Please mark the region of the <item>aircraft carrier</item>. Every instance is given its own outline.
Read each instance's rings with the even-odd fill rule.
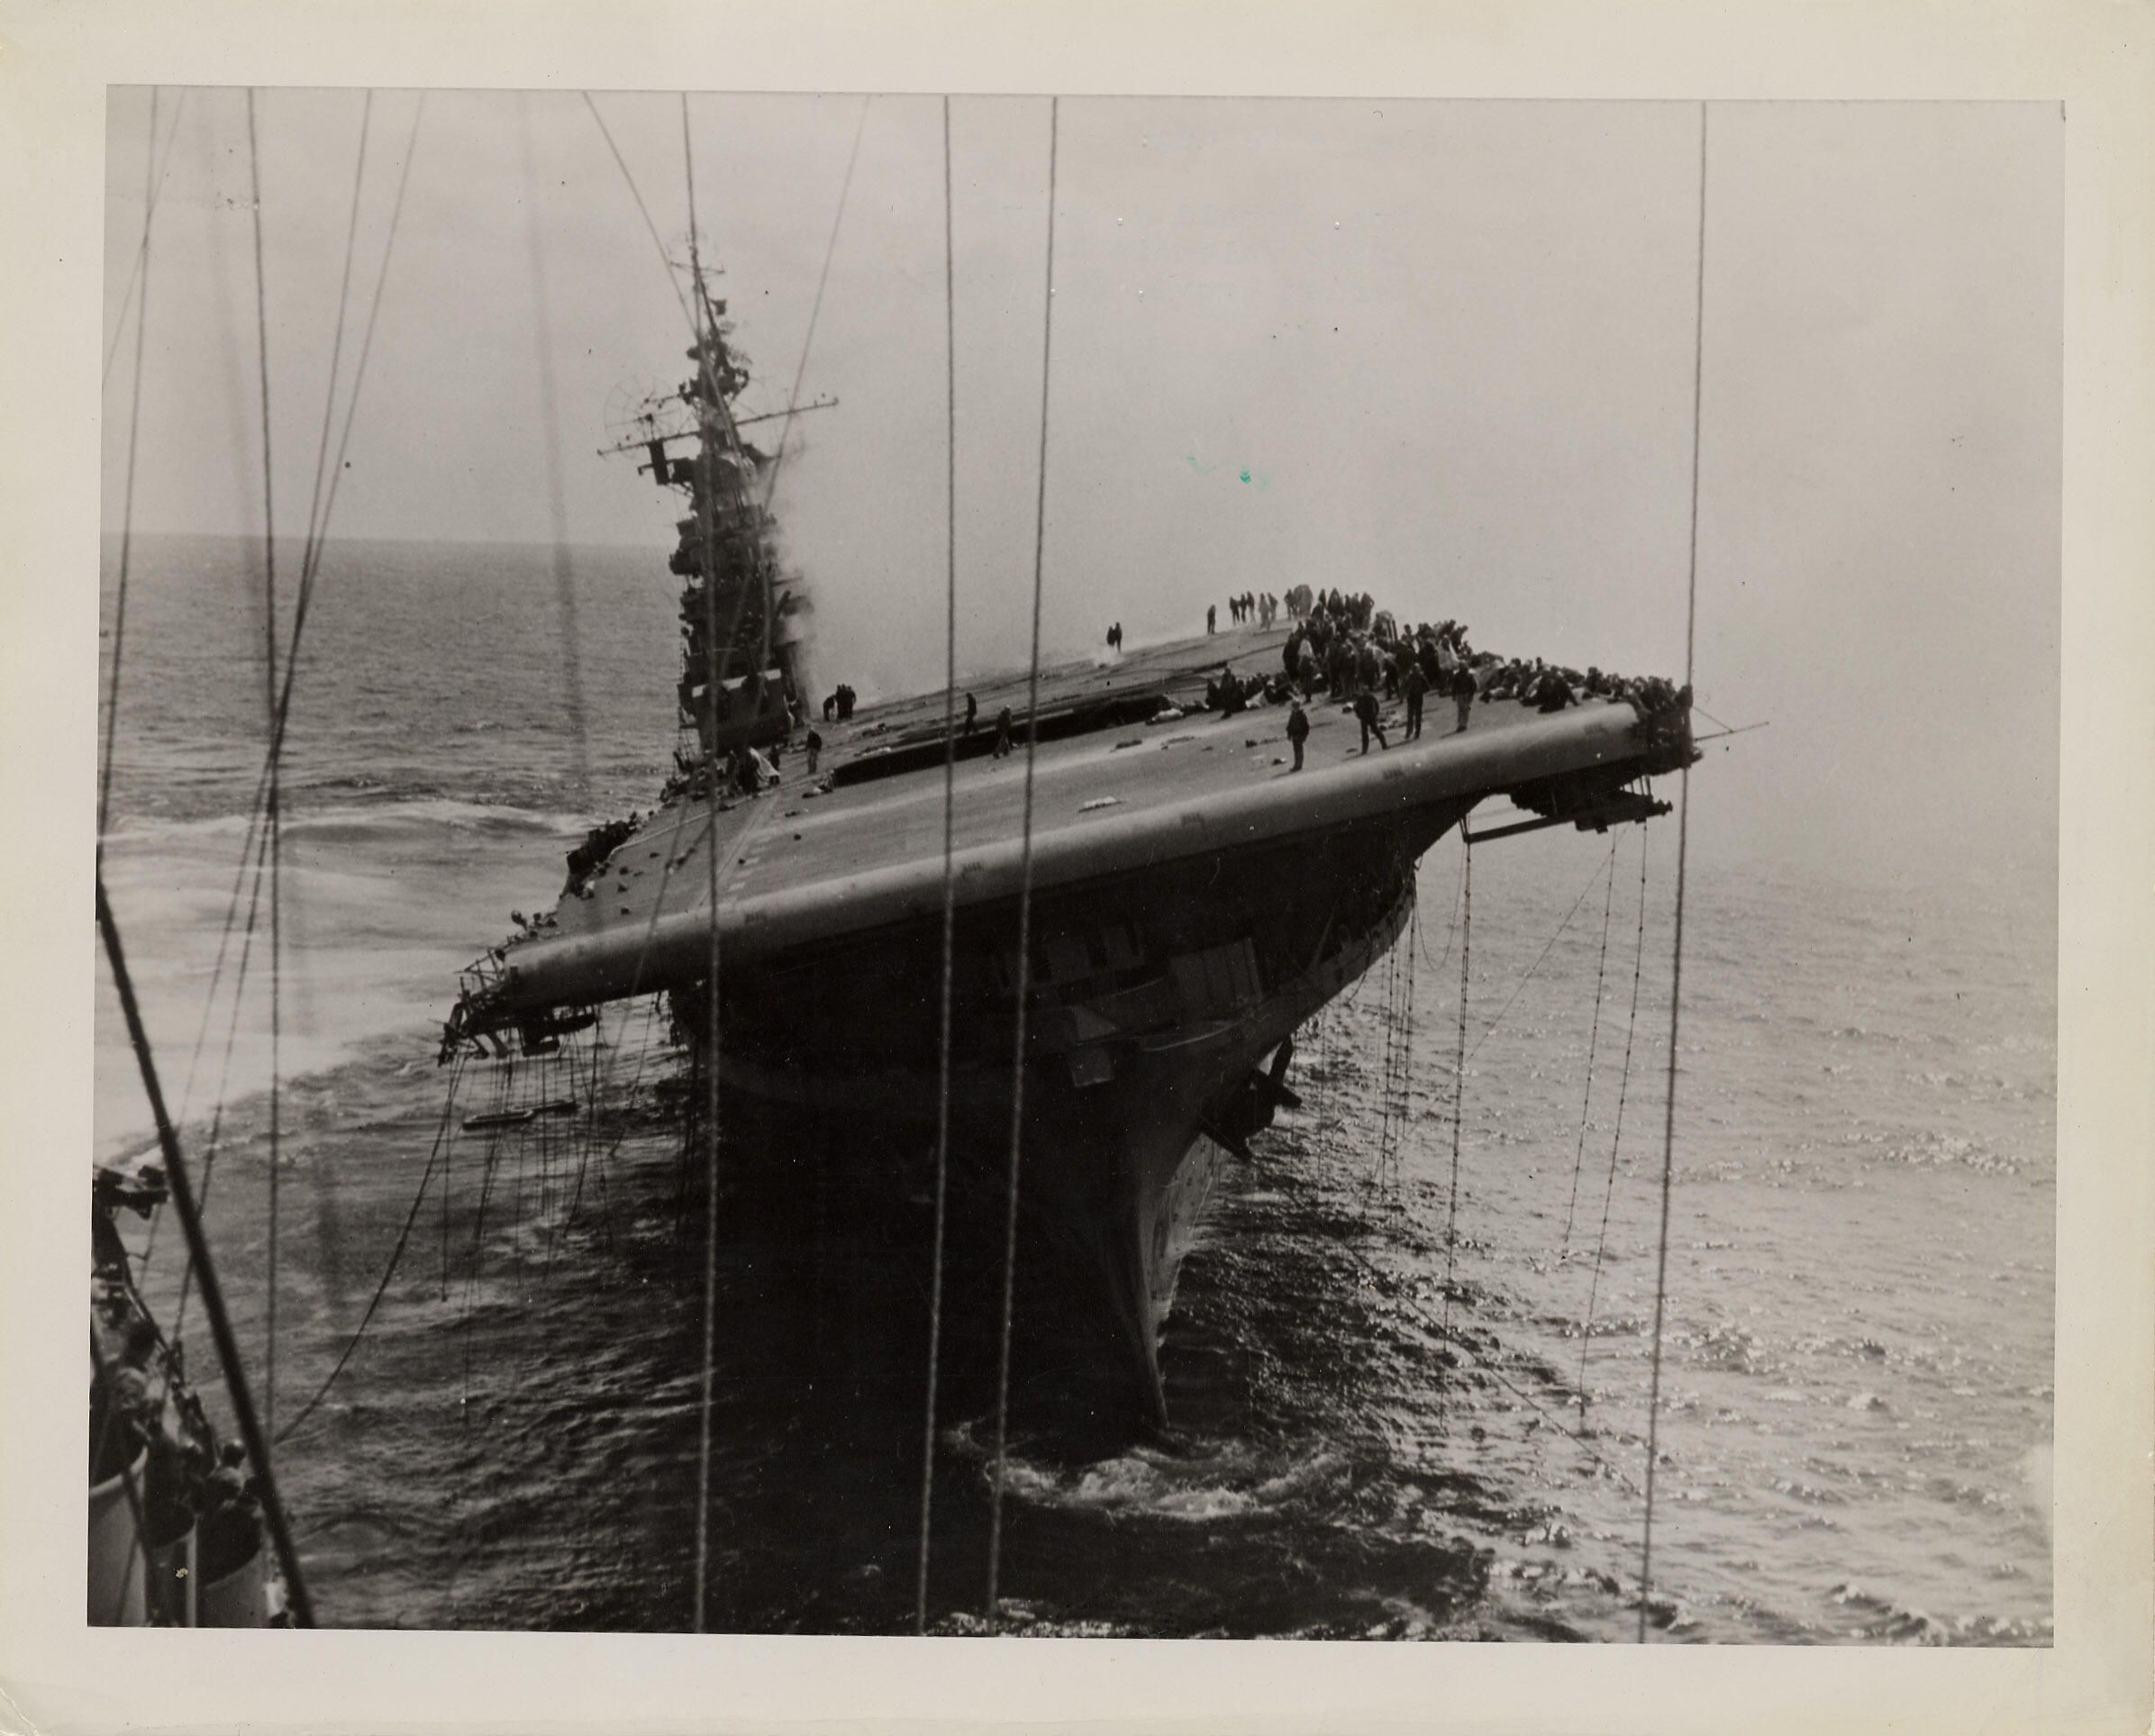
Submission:
[[[853,1371],[888,1354],[877,1334],[896,1313],[925,1340],[930,1295],[942,1295],[940,1352],[955,1402],[978,1397],[996,1370],[1008,1292],[1013,1404],[1062,1428],[1112,1432],[1165,1420],[1158,1338],[1214,1177],[1293,1095],[1295,1032],[1387,952],[1411,913],[1417,859],[1481,803],[1509,800],[1514,831],[1565,823],[1600,829],[1663,813],[1645,782],[1694,760],[1687,695],[1656,686],[1553,709],[1489,696],[1459,726],[1435,695],[1422,734],[1367,752],[1344,693],[1311,698],[1305,766],[1292,766],[1285,704],[1208,713],[1205,690],[1225,671],[1280,676],[1289,626],[1241,627],[818,717],[804,662],[800,590],[780,577],[768,511],[770,458],[749,445],[732,405],[747,377],[728,346],[724,304],[705,294],[682,422],[651,414],[620,444],[690,503],[672,568],[685,581],[677,770],[655,811],[593,833],[559,903],[467,971],[442,1054],[546,1052],[591,1029],[606,1003],[663,995],[691,1061],[687,1121],[717,1111],[728,1229],[766,1251],[761,1283],[815,1295],[818,1350]],[[947,1077],[944,1023],[946,906],[949,913]],[[1015,1256],[1005,1241],[1016,1176]]]

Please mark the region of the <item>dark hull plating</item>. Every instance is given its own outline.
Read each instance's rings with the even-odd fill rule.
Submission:
[[[1251,849],[1035,904],[1018,1159],[1011,1354],[1013,1413],[1019,1426],[1081,1441],[1120,1437],[1165,1420],[1158,1357],[1159,1330],[1218,1169],[1270,1118],[1272,1061],[1304,1022],[1384,954],[1411,910],[1414,861],[1458,816],[1428,812],[1295,844]],[[934,1288],[941,936],[939,923],[847,949],[842,971],[810,959],[727,978],[719,1058],[728,1245],[758,1270],[743,1272],[750,1297],[777,1285],[769,1317],[796,1321],[788,1361],[856,1382],[921,1368]],[[962,913],[956,931],[940,1340],[943,1413],[977,1415],[993,1404],[1000,1360],[1010,1195],[1016,911],[992,905]],[[694,1032],[696,997],[677,1003]]]

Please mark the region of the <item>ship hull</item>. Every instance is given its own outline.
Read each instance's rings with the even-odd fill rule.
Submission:
[[[1412,909],[1414,860],[1457,816],[1446,813],[1213,860],[1202,874],[1163,872],[1106,900],[1080,891],[1037,905],[1011,1228],[1015,995],[988,993],[1015,959],[1015,912],[991,908],[964,914],[955,933],[948,1139],[940,1139],[940,925],[849,952],[843,974],[779,980],[746,969],[726,983],[717,1056],[723,1231],[758,1331],[792,1372],[887,1388],[898,1413],[919,1407],[930,1336],[937,1341],[940,1411],[955,1421],[992,1410],[1003,1366],[1005,1272],[1010,1285],[1008,1361],[1013,1426],[1080,1448],[1126,1438],[1167,1421],[1158,1345],[1182,1268],[1223,1167],[1245,1160],[1287,1078],[1292,1032],[1389,948]],[[691,993],[677,998],[703,1080],[712,1053]],[[936,1228],[938,1145],[944,1154],[940,1273]]]

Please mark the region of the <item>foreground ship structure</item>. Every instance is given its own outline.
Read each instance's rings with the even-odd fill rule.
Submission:
[[[716,1065],[731,1212],[796,1264],[774,1281],[815,1287],[841,1334],[894,1313],[923,1330],[942,1074],[941,1027],[945,899],[952,908],[944,1368],[960,1388],[992,1368],[998,1330],[1020,982],[1025,982],[1014,1376],[1017,1398],[1110,1430],[1164,1420],[1158,1337],[1211,1184],[1292,1095],[1294,1033],[1387,952],[1412,910],[1416,860],[1479,804],[1504,797],[1523,815],[1502,832],[1563,824],[1598,830],[1664,812],[1645,781],[1694,761],[1687,697],[1595,699],[1555,711],[1486,698],[1454,733],[1449,702],[1426,733],[1365,755],[1340,696],[1311,705],[1306,768],[1288,765],[1284,706],[1208,714],[1204,690],[1224,659],[1278,669],[1285,628],[1247,629],[1041,670],[1031,711],[1027,671],[972,685],[981,721],[946,735],[947,695],[937,692],[822,723],[822,766],[759,778],[743,744],[785,738],[784,704],[805,700],[797,655],[777,656],[768,630],[785,612],[754,478],[766,459],[745,452],[729,404],[737,365],[714,320],[697,350],[696,459],[651,448],[653,474],[691,495],[682,548],[716,550],[732,568],[679,556],[688,644],[677,775],[655,813],[594,833],[559,904],[468,972],[443,1051],[546,1052],[613,1002],[664,995],[697,1071]],[[717,706],[705,691],[715,604],[732,618]],[[1014,751],[998,753],[993,720],[1007,705]],[[1029,963],[1020,969],[1021,899],[1030,886]],[[945,754],[955,759],[946,872]],[[713,958],[718,961],[717,1030],[708,1016]]]

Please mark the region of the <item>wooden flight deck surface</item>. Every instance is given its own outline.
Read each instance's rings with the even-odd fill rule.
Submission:
[[[710,894],[707,845],[716,845],[721,913],[782,893],[839,896],[865,876],[942,857],[944,817],[942,762],[818,791],[797,749],[783,757],[779,786],[753,797],[679,803],[651,814],[534,938],[547,943],[619,933],[703,909]],[[1033,839],[1163,807],[1183,808],[1293,777],[1317,794],[1328,775],[1361,758],[1358,723],[1327,695],[1305,706],[1311,724],[1304,772],[1291,773],[1286,705],[1260,704],[1232,716],[1195,712],[1169,721],[1118,725],[1039,744],[1033,776]],[[1278,669],[1286,629],[1239,629],[1133,650],[1113,660],[1065,662],[1041,671],[1040,711],[1164,687],[1180,700],[1202,704],[1203,684],[1225,664],[1240,676]],[[1006,758],[960,758],[956,768],[951,839],[955,853],[1019,838],[1023,830],[1026,770],[1023,721],[1028,681],[1023,671],[981,680],[970,688],[980,704],[975,732],[991,735],[1003,705],[1014,712],[1014,750]],[[817,723],[824,740],[823,774],[921,731],[940,732],[944,701],[941,690],[861,708],[846,723]],[[1401,706],[1387,706],[1385,718],[1387,767],[1463,750],[1451,700],[1431,694],[1419,741],[1400,741]],[[1550,721],[1517,701],[1477,701],[1467,734],[1479,748],[1489,733]]]

